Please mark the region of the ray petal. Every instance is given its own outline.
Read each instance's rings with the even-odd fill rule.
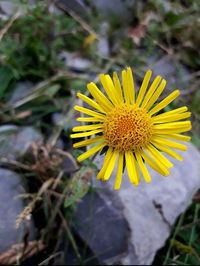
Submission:
[[[130,98],[130,102],[131,104],[135,103],[135,93],[134,82],[133,75],[132,71],[130,67],[127,68],[127,73],[128,87]]]
[[[112,148],[108,148],[108,149],[105,156],[103,164],[101,169],[97,175],[96,179],[97,177],[97,181],[98,180],[102,179],[103,180],[105,172],[109,163],[113,153],[113,149]]]
[[[177,153],[166,146],[161,144],[159,144],[157,143],[152,141],[152,144],[157,148],[163,152],[164,152],[174,158],[180,161],[184,160],[183,159],[182,156]]]
[[[73,132],[77,132],[86,131],[92,130],[99,129],[103,127],[103,124],[93,124],[91,125],[87,125],[77,126],[72,129]]]
[[[172,114],[167,116],[167,115],[163,117],[156,117],[156,115],[153,119],[153,123],[155,124],[162,123],[172,122],[182,120],[190,117],[191,116],[191,112],[184,112],[186,113],[176,114]]]
[[[153,154],[154,154],[155,158],[156,156],[158,160],[169,168],[173,167],[173,164],[160,152],[153,146],[150,144],[147,149]]]
[[[90,131],[86,132],[80,133],[75,133],[70,135],[71,138],[78,138],[85,137],[97,134],[103,131],[102,129],[99,129]]]
[[[116,163],[117,158],[119,153],[118,151],[114,150],[112,154],[112,157],[111,157],[109,162],[107,166],[107,168],[104,175],[103,180],[103,181],[107,181],[110,177],[113,171],[114,167]]]
[[[86,146],[92,144],[101,140],[103,140],[102,136],[97,136],[99,137],[96,137],[88,139],[78,142],[74,144],[73,145],[74,148],[78,148]]]
[[[145,75],[140,89],[139,92],[136,102],[136,103],[139,107],[143,99],[149,84],[150,78],[151,80],[152,72],[151,70],[148,70]]]
[[[122,72],[122,82],[124,95],[125,103],[130,104],[130,99],[128,83],[127,72],[128,71],[124,70]]]
[[[103,121],[105,118],[105,116],[104,115],[99,113],[83,107],[81,106],[76,106],[78,105],[74,106],[74,108],[75,110],[86,114],[94,117],[101,118]]]
[[[166,80],[163,79],[153,95],[152,96],[144,107],[147,111],[150,109],[157,100],[162,93],[166,85]]]
[[[88,90],[91,94],[96,100],[99,104],[106,112],[110,111],[113,107],[112,103],[111,103],[108,99],[98,88],[93,82],[92,82],[88,84],[87,87]]]
[[[146,165],[144,163],[142,158],[140,154],[140,152],[136,152],[136,158],[139,166],[144,178],[147,183],[151,182],[151,177],[148,170],[147,169]]]
[[[113,74],[113,79],[114,85],[116,89],[117,93],[117,95],[119,98],[121,103],[125,103],[124,102],[122,91],[121,85],[117,74],[115,71]]]
[[[143,101],[141,105],[142,107],[146,106],[147,103],[152,96],[155,91],[156,91],[159,84],[162,78],[161,76],[157,76],[153,81],[148,91],[147,90],[147,94],[145,96]]]
[[[164,108],[173,101],[180,95],[180,91],[178,90],[176,90],[173,92],[164,99],[153,108],[150,110],[149,115],[153,115],[158,112],[162,109]]]
[[[119,190],[121,185],[123,172],[123,165],[124,159],[124,155],[123,153],[119,153],[118,161],[117,174],[115,182],[114,187],[115,190]]]
[[[191,137],[189,136],[184,135],[180,134],[166,134],[161,136],[164,138],[168,138],[166,139],[170,138],[182,141],[186,141],[187,142],[191,140]]]
[[[189,148],[186,145],[175,142],[168,139],[166,139],[159,137],[155,137],[153,140],[153,142],[159,144],[168,146],[172,148],[182,150],[180,151],[185,151]]]
[[[104,113],[106,113],[105,110],[102,109],[101,106],[94,101],[88,97],[84,95],[81,93],[77,93],[77,96],[89,105],[95,109],[96,109],[101,112]]]
[[[145,149],[149,155],[158,166],[159,164],[159,166],[162,170],[164,174],[164,176],[170,175],[168,174],[170,173],[168,167],[161,162],[158,158],[153,152],[148,149]]]
[[[76,120],[80,122],[102,122],[102,118],[92,117],[78,117]]]
[[[168,117],[169,115],[180,114],[185,112],[189,109],[185,106],[181,107],[180,107],[167,112],[165,112],[161,114],[154,116],[152,117],[157,119],[160,118]]]
[[[126,165],[129,178],[131,183],[135,185],[138,185],[139,183],[139,179],[137,173],[138,175],[136,168],[136,163],[133,153],[130,151],[126,151],[128,152],[125,152]]]
[[[102,143],[100,143],[96,145],[79,156],[78,156],[77,160],[80,162],[88,158],[99,151],[104,147],[106,146],[106,143],[104,142]]]
[[[108,96],[108,97],[113,104],[116,105],[118,104],[118,102],[116,98],[114,86],[112,83],[112,80],[108,77],[109,75],[100,74],[99,77],[100,80],[106,93]]]
[[[148,155],[143,151],[141,149],[140,153],[146,163],[153,169],[157,172],[164,176],[167,176],[166,172],[162,170],[162,167],[161,169],[160,164],[158,164]]]

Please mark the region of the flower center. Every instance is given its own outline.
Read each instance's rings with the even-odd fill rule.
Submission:
[[[107,142],[108,146],[112,147],[121,151],[136,150],[141,147],[143,147],[149,143],[151,139],[153,132],[153,124],[151,118],[145,110],[145,109],[141,108],[136,105],[123,104],[123,105],[116,107],[110,112],[106,116],[104,123],[104,136]]]

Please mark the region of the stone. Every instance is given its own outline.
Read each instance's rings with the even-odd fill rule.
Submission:
[[[102,22],[100,26],[99,33],[100,38],[97,43],[97,54],[102,57],[106,57],[105,58],[109,57],[110,52],[109,49],[108,32],[109,28],[109,24],[106,22]]]
[[[89,20],[89,14],[88,9],[83,3],[81,0],[56,0],[55,2],[55,6],[56,6],[61,10],[66,12],[68,11],[72,11],[83,19],[87,21]]]
[[[70,70],[79,72],[83,72],[87,70],[92,66],[92,62],[86,58],[83,57],[77,53],[73,53],[66,51],[62,51],[59,55],[59,59],[63,61],[63,62]]]
[[[179,89],[183,90],[188,88],[189,86],[189,80],[186,78],[190,76],[190,74],[189,70],[178,62],[175,62],[172,56],[166,55],[168,56],[164,56],[159,59],[157,59],[157,54],[159,54],[159,52],[155,51],[155,56],[153,56],[147,59],[147,65],[146,69],[150,69],[154,72],[153,73],[154,76],[159,75],[166,79],[167,81],[167,88],[174,89],[178,88]]]
[[[23,201],[19,197],[19,195],[25,192],[22,186],[22,181],[20,176],[14,172],[6,169],[0,168],[0,218],[1,216],[0,223],[0,254],[4,252],[8,249],[15,244],[22,243],[23,241],[24,234],[29,232],[30,239],[31,237],[32,239],[34,234],[33,229],[33,224],[32,220],[27,220],[20,225],[19,229],[16,229],[16,219],[19,214],[23,211],[24,205]]]
[[[33,88],[33,86],[34,86],[32,82],[28,81],[24,81],[22,82],[18,82],[15,88],[13,93],[12,93],[11,97],[8,102],[8,104],[12,106],[14,104],[18,101],[25,97],[29,95],[31,88]]]
[[[127,24],[132,18],[132,13],[135,6],[136,2],[135,0],[112,0],[108,1],[104,0],[100,0],[96,1],[97,0],[91,0],[90,2],[92,6],[94,6],[98,12],[100,16],[109,20],[110,19],[114,17],[115,18],[119,20],[120,20],[121,23],[123,23]],[[79,1],[84,3],[84,0],[79,0]]]
[[[0,157],[2,157],[8,159],[16,160],[20,157],[24,155],[30,146],[32,142],[38,142],[38,143],[43,141],[43,137],[41,133],[37,130],[32,127],[26,126],[28,127],[17,127],[13,125],[2,125],[4,126],[0,126]]]
[[[75,219],[77,222],[75,228],[81,238],[84,240],[100,263],[107,261],[107,264],[114,257],[116,257],[125,253],[128,247],[129,231],[128,223],[125,219],[123,215],[123,207],[120,202],[115,196],[115,194],[110,193],[108,189],[100,192],[92,191],[85,196],[83,200],[78,204],[77,209],[75,215]]]
[[[200,153],[192,144],[188,144],[188,151],[181,153],[185,161],[181,162],[170,158],[174,166],[171,170],[171,174],[167,177],[163,177],[150,168],[149,169],[153,181],[149,184],[143,182],[137,187],[132,186],[125,171],[121,188],[118,192],[113,190],[113,185],[115,174],[113,174],[109,182],[104,183],[94,180],[94,184],[95,192],[91,200],[87,196],[81,201],[76,214],[77,221],[79,220],[80,224],[77,230],[80,235],[86,242],[95,255],[102,254],[102,247],[111,245],[113,253],[109,253],[104,257],[99,256],[102,263],[129,265],[151,265],[158,250],[164,246],[166,241],[170,234],[173,225],[180,214],[185,211],[192,201],[194,195],[200,187],[200,168],[199,164],[200,158]],[[103,156],[97,156],[95,162],[101,167]],[[116,223],[119,219],[120,223]]]
[[[1,9],[4,13],[8,15],[12,15],[17,12],[18,8],[18,7],[17,3],[11,3],[11,1],[1,1],[0,5]]]

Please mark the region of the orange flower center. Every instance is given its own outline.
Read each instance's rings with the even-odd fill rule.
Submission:
[[[150,141],[153,133],[153,124],[151,118],[145,110],[145,109],[141,108],[136,105],[123,104],[123,105],[116,107],[110,112],[106,116],[104,123],[104,136],[106,140],[109,147],[112,147],[121,151],[136,150],[147,145]]]

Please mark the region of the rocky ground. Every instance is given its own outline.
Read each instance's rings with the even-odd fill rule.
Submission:
[[[154,262],[165,264],[173,263],[186,265],[199,262],[199,192],[200,187],[199,164],[200,157],[199,148],[199,68],[198,40],[195,29],[191,27],[196,20],[192,20],[198,9],[195,5],[180,4],[175,7],[168,0],[163,3],[153,3],[146,7],[142,0],[140,5],[133,1],[72,1],[58,0],[55,5],[45,5],[45,18],[43,22],[41,13],[44,7],[31,0],[28,7],[20,1],[20,5],[7,1],[0,1],[1,24],[0,41],[0,207],[0,264],[12,264],[23,261],[24,265],[47,264],[77,264],[90,265],[95,264],[150,265]],[[92,80],[97,81],[97,73],[118,70],[127,64],[136,69],[136,81],[139,85],[144,72],[149,68],[153,69],[155,75],[160,74],[168,80],[167,94],[175,87],[181,88],[182,96],[177,106],[187,104],[193,112],[193,121],[192,142],[188,147],[188,151],[182,154],[185,162],[174,162],[175,166],[168,178],[164,178],[152,171],[153,180],[151,184],[142,184],[135,188],[130,186],[125,175],[121,190],[117,192],[112,189],[112,181],[105,184],[97,183],[95,177],[97,170],[101,168],[102,156],[97,156],[94,161],[87,160],[81,167],[76,161],[77,152],[72,150],[72,142],[69,137],[71,128],[76,124],[74,119],[76,115],[72,108],[77,101],[75,94],[78,90],[85,92],[86,83]],[[88,42],[87,36],[95,35],[95,41]],[[27,22],[21,19],[31,14],[32,18]],[[183,15],[188,19],[187,29],[182,19]],[[55,22],[53,15],[60,16]],[[191,28],[194,34],[187,35]],[[46,30],[53,24],[52,31]],[[190,58],[196,54],[196,61]],[[186,49],[183,57],[182,53],[182,48]],[[18,44],[21,33],[23,38]],[[26,24],[35,26],[27,28]],[[159,22],[163,27],[159,30]],[[24,27],[24,33],[19,32]],[[38,32],[43,32],[42,38]],[[25,53],[27,46],[29,50]]]

